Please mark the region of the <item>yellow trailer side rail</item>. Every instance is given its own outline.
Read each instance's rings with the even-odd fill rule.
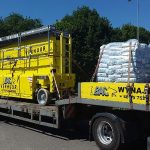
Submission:
[[[122,108],[139,110],[148,111],[150,110],[149,105],[149,85],[145,83],[138,83],[130,84],[130,88],[127,83],[119,83],[99,82],[84,82],[79,84],[78,93],[78,101],[77,103],[89,104],[94,105],[104,106],[113,107],[117,107]],[[148,89],[147,87],[148,85]]]

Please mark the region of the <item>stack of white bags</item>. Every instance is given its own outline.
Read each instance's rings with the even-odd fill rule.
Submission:
[[[100,55],[102,55],[97,72],[97,81],[100,82],[128,82],[128,77],[130,77],[130,82],[150,82],[150,45],[145,44],[141,44],[136,40],[133,39],[126,42],[120,42],[110,43],[106,45],[101,46],[100,49]],[[131,49],[131,61],[130,66],[132,67],[129,67],[129,52]],[[128,71],[128,66],[130,69],[130,74]]]

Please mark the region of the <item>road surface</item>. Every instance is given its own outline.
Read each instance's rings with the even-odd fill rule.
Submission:
[[[94,141],[90,142],[89,140],[88,142],[88,134],[85,134],[85,131],[81,129],[77,132],[69,131],[58,130],[42,127],[35,125],[27,123],[21,122],[11,119],[4,118],[0,116],[0,150],[99,150]],[[145,142],[144,144],[140,142],[135,142],[134,144],[130,144],[129,146],[125,148],[121,148],[121,150],[127,150],[132,149],[141,150],[146,150]]]
[[[29,125],[22,123],[17,122],[17,124],[12,121],[6,122],[6,119],[1,119],[0,122],[0,150],[98,150],[97,146],[96,146],[95,142],[89,142],[84,136],[81,132],[76,134],[76,133],[69,131],[61,132],[63,131],[53,129],[49,129],[42,127],[41,127],[34,125]]]

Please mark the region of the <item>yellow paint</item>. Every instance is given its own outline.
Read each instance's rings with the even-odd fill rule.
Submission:
[[[97,101],[101,100],[102,101],[117,102],[129,102],[129,99],[128,94],[126,89],[127,85],[127,83],[117,83],[99,82],[85,82],[81,83],[81,98],[89,99],[93,100],[97,100]],[[138,104],[146,104],[146,96],[144,90],[145,84],[147,83],[135,83],[134,85],[134,89],[132,93],[133,103]],[[97,88],[97,93],[96,91]]]
[[[70,44],[69,45],[69,50],[71,54],[71,46],[72,42],[70,36],[64,38],[63,34],[57,35],[54,33],[50,33],[50,41],[48,41],[47,33],[43,36],[40,35],[33,38],[29,37],[21,38],[21,42],[18,44],[17,38],[15,41],[9,41],[4,45],[0,45],[0,96],[14,97],[30,99],[33,99],[34,92],[35,92],[39,85],[44,88],[48,89],[52,93],[56,93],[56,90],[53,77],[51,72],[54,68],[56,70],[55,75],[56,80],[60,94],[69,89],[73,89],[75,82],[75,75],[71,72],[70,72],[65,69],[71,70],[72,65],[71,61],[71,57],[66,55],[66,45]],[[65,60],[69,61],[69,66],[65,65]]]

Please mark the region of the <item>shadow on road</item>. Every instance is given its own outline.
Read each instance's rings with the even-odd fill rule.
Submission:
[[[31,123],[27,123],[29,122],[22,121],[15,119],[14,119],[7,117],[0,116],[0,122],[4,122],[6,124],[16,126],[27,129],[33,131],[49,136],[62,139],[67,141],[68,140],[73,140],[77,139],[80,140],[80,139],[84,140],[88,140],[88,131],[87,126],[85,129],[85,125],[83,128],[83,122],[81,126],[79,124],[80,128],[77,126],[76,130],[74,129],[69,128],[71,129],[67,129],[69,130],[63,128],[59,129],[52,128],[38,125]]]
[[[138,141],[137,141],[130,143],[126,145],[124,145],[118,150],[147,150],[147,145],[146,140],[140,140]]]
[[[47,127],[34,124],[18,120],[6,117],[0,116],[0,123],[2,123],[2,122],[9,125],[16,126],[30,130],[36,132],[49,136],[56,138],[58,138],[64,140],[78,140],[87,141],[89,138],[89,133],[88,129],[87,125],[88,126],[85,122],[81,122],[77,127],[76,130],[67,130],[62,128],[60,129],[56,129]],[[143,140],[142,140],[130,143],[122,146],[119,150],[146,150],[146,145],[147,147],[146,140],[147,139]]]

